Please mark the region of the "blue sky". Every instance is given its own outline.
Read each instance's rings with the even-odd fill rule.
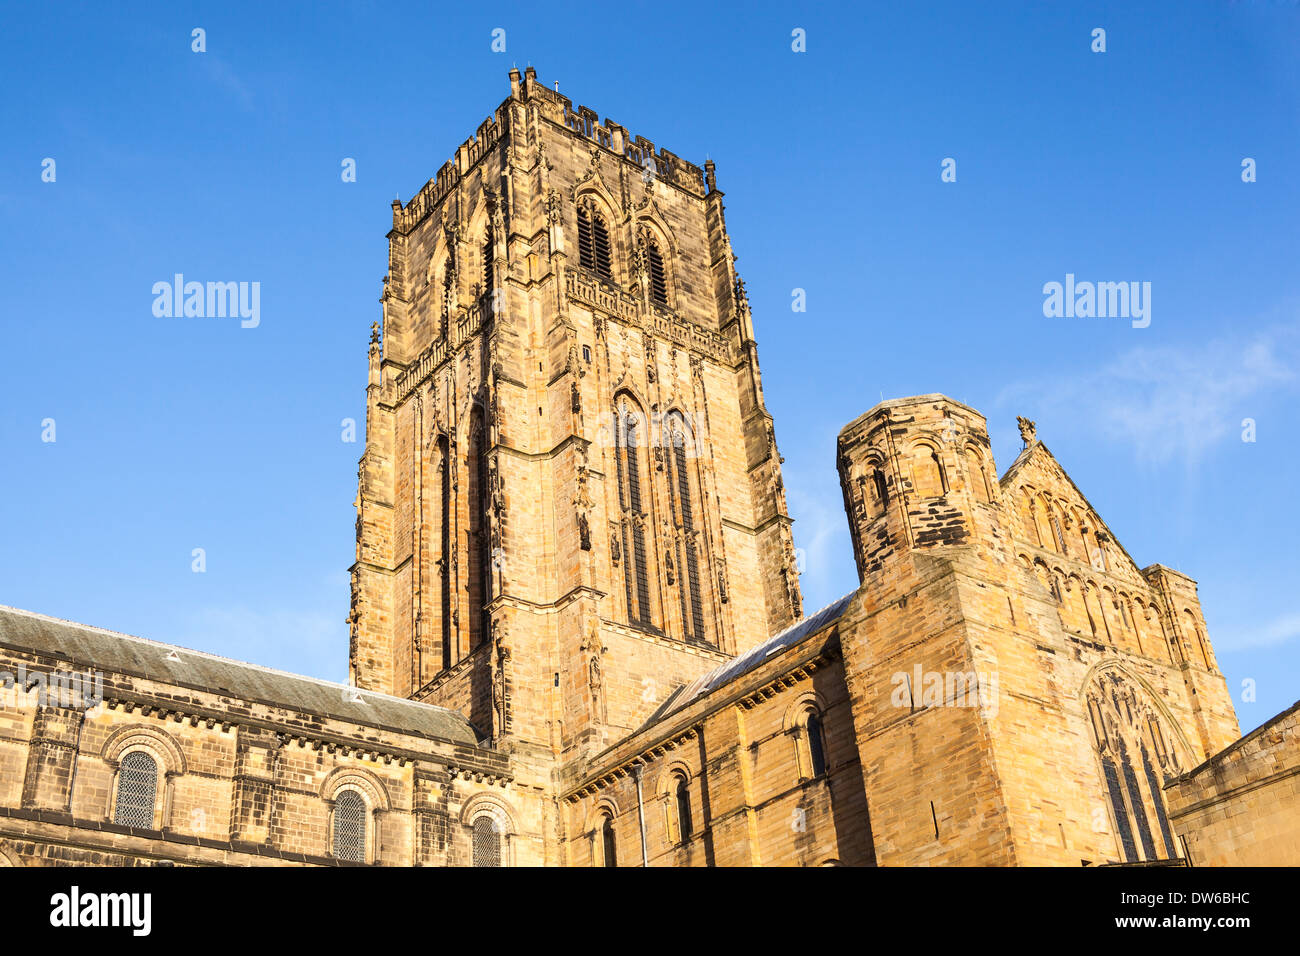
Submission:
[[[857,586],[833,456],[838,428],[882,398],[942,391],[985,412],[1001,470],[1019,451],[1014,416],[1025,414],[1139,564],[1168,563],[1198,580],[1211,635],[1246,731],[1300,698],[1300,568],[1290,482],[1297,469],[1300,211],[1300,11],[1291,3],[834,5],[678,9],[655,5],[499,7],[319,3],[290,11],[263,4],[54,5],[8,10],[0,47],[0,259],[3,263],[0,436],[6,471],[0,503],[0,602],[336,680],[344,678],[358,444],[340,441],[340,420],[363,417],[367,328],[378,316],[392,198],[409,199],[508,93],[508,68],[533,64],[541,81],[695,163],[713,157],[754,310],[768,403],[776,419],[809,611]],[[174,275],[261,282],[261,325],[154,317],[151,286]],[[1152,321],[1044,318],[1042,286],[1065,277],[1152,283]],[[357,160],[357,183],[340,181],[342,158]],[[957,160],[957,182],[939,181],[943,158]],[[1242,158],[1256,160],[1258,182],[1241,182]],[[207,53],[191,52],[192,28],[205,29]],[[807,312],[791,312],[792,289],[806,289]],[[1091,52],[1093,28],[1106,29],[1106,53]],[[206,550],[206,574],[190,571],[196,547]],[[791,51],[793,29],[806,30],[807,52]],[[490,51],[496,27],[506,29],[506,53]],[[1243,418],[1256,420],[1256,442],[1241,441]],[[55,159],[56,182],[41,182],[44,158]],[[41,441],[43,420],[55,420],[56,442]]]

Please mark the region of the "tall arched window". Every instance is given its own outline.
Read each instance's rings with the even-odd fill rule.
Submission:
[[[652,627],[650,583],[645,527],[648,517],[643,501],[644,478],[641,452],[647,431],[642,412],[625,399],[619,404],[615,455],[618,475],[620,508],[622,512],[621,529],[625,590],[629,621]]]
[[[693,831],[689,784],[685,776],[681,774],[677,774],[675,779],[674,796],[677,811],[678,837],[679,841],[684,843],[691,838]]]
[[[976,500],[988,503],[992,501],[992,493],[984,467],[982,457],[976,448],[972,446],[967,446],[966,451],[967,466],[973,494]]]
[[[917,497],[924,498],[937,497],[947,493],[947,482],[937,451],[927,445],[919,445],[914,449],[912,461],[914,492]]]
[[[441,594],[441,655],[443,670],[450,668],[453,662],[452,651],[453,633],[451,624],[452,612],[451,551],[451,469],[448,438],[444,435],[438,439],[440,498],[441,511],[440,520],[440,543],[439,574]]]
[[[646,240],[646,256],[649,275],[649,290],[652,301],[664,306],[668,306],[668,291],[666,270],[659,246],[652,237]]]
[[[1174,858],[1177,853],[1163,798],[1163,782],[1180,773],[1180,764],[1154,708],[1131,683],[1114,671],[1100,676],[1087,696],[1087,704],[1110,811],[1115,825],[1118,847],[1126,863]]]
[[[332,847],[334,856],[341,860],[352,862],[365,862],[368,818],[368,807],[363,797],[356,790],[347,789],[340,792],[336,798],[334,810]]]
[[[1051,509],[1051,526],[1054,534],[1056,545],[1056,550],[1063,555],[1068,555],[1069,553],[1059,512],[1055,509]]]
[[[151,830],[154,826],[154,814],[158,788],[158,764],[147,752],[136,750],[125,755],[122,759],[119,770],[116,795],[114,822],[120,825]]]
[[[604,218],[594,208],[594,204],[589,200],[578,209],[578,235],[579,263],[582,268],[589,270],[608,280],[612,280],[612,266],[611,245],[608,231]]]
[[[471,418],[469,450],[467,463],[469,478],[468,508],[469,512],[469,577],[468,582],[469,604],[470,649],[477,648],[487,639],[489,632],[492,572],[491,539],[489,531],[489,514],[491,502],[491,491],[489,486],[487,435],[481,408],[476,407]]]
[[[1036,517],[1034,500],[1028,490],[1022,491],[1021,502],[1021,517],[1026,539],[1042,547],[1043,543],[1039,532]]]
[[[601,849],[601,865],[605,867],[617,867],[617,848],[613,820],[608,814],[601,814],[599,818],[597,836]]]
[[[1042,495],[1036,495],[1032,501],[1032,506],[1034,522],[1040,547],[1055,549],[1053,534],[1047,515],[1047,506]]]
[[[678,566],[685,572],[679,588],[681,604],[684,638],[707,641],[700,581],[701,581],[700,559],[695,521],[697,510],[692,499],[692,482],[688,462],[688,447],[693,450],[694,442],[689,438],[683,417],[675,412],[668,416],[663,440],[665,456],[668,462],[669,500],[673,509],[674,524],[680,531],[678,550]]]
[[[825,754],[825,743],[821,718],[816,712],[810,712],[807,717],[805,727],[807,738],[811,775],[815,778],[824,775],[827,770]]]
[[[1204,634],[1190,609],[1185,609],[1183,615],[1185,627],[1190,640],[1195,640],[1202,664],[1207,670],[1211,669],[1210,657]]]
[[[874,514],[882,513],[888,504],[888,492],[886,479],[882,469],[878,466],[873,468],[871,475],[871,480],[874,497]]]
[[[502,840],[500,826],[492,816],[485,813],[475,818],[472,825],[472,866],[477,867],[500,867],[502,863]]]

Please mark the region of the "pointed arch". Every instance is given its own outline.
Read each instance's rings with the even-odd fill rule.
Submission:
[[[640,210],[637,215],[637,226],[644,226],[653,230],[663,242],[662,248],[670,255],[675,257],[680,255],[680,245],[672,228],[667,218],[660,209],[657,202],[652,198],[648,206]]]
[[[577,262],[580,267],[613,283],[615,274],[614,264],[616,253],[613,226],[615,219],[613,211],[616,207],[611,200],[605,200],[595,188],[587,187],[577,197]]]
[[[988,476],[988,471],[985,465],[983,452],[974,444],[968,442],[964,448],[967,470],[972,493],[976,500],[986,503],[992,503],[994,494]]]
[[[666,500],[670,509],[674,538],[668,545],[675,554],[680,575],[678,586],[684,639],[714,644],[709,632],[705,590],[701,582],[710,580],[705,547],[701,483],[698,470],[697,437],[687,416],[680,409],[673,409],[665,416],[660,436],[667,488]]]
[[[1189,641],[1194,639],[1200,661],[1207,670],[1213,670],[1209,650],[1204,632],[1190,608],[1184,608],[1183,613],[1184,624],[1188,632]]]
[[[1113,660],[1094,665],[1084,679],[1080,696],[1090,727],[1118,846],[1125,862],[1150,861],[1178,856],[1163,797],[1163,784],[1190,763],[1192,751],[1183,732],[1161,700],[1144,680]]]
[[[1059,552],[1059,548],[1055,544],[1055,538],[1048,518],[1049,512],[1048,505],[1043,495],[1040,491],[1032,496],[1032,511],[1035,530],[1041,547],[1048,548]]]
[[[913,444],[910,455],[912,470],[914,494],[920,498],[940,497],[948,492],[948,482],[938,449],[933,445],[923,440]]]
[[[439,552],[436,561],[438,570],[440,613],[440,657],[442,670],[450,668],[454,662],[452,652],[454,636],[452,625],[453,593],[452,570],[452,512],[454,500],[452,494],[452,465],[448,435],[444,431],[435,440],[439,511]]]
[[[648,535],[647,530],[653,527],[650,512],[650,485],[648,468],[650,424],[643,408],[628,390],[615,395],[615,455],[624,578],[624,589],[628,622],[653,627],[652,591],[651,582],[656,580],[652,562],[653,535]]]
[[[675,288],[672,265],[677,257],[677,246],[671,232],[661,218],[644,213],[636,220],[633,232],[641,262],[646,274],[649,296],[652,302],[670,309],[675,299]]]
[[[489,439],[484,411],[481,403],[475,403],[470,416],[466,461],[468,483],[467,580],[469,627],[469,647],[471,651],[485,643],[490,632],[489,609],[492,599],[492,564],[490,522],[491,494],[489,474]]]
[[[1034,497],[1030,489],[1022,488],[1020,498],[1020,514],[1025,539],[1041,548],[1044,544],[1038,528],[1034,503]]]

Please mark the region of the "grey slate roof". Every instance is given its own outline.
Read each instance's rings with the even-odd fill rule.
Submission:
[[[0,605],[0,646],[62,659],[78,669],[90,668],[107,674],[115,672],[199,691],[395,731],[476,746],[477,734],[462,714],[447,709],[294,674]]]
[[[655,719],[660,719],[687,706],[693,701],[710,693],[723,685],[760,666],[764,661],[814,635],[838,619],[843,613],[857,592],[849,593],[756,646],[698,678],[670,700]]]

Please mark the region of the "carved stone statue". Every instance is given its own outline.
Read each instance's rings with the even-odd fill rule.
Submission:
[[[1018,416],[1017,419],[1018,426],[1021,437],[1026,447],[1036,440],[1036,423],[1022,416]]]
[[[594,623],[580,648],[587,659],[587,681],[592,704],[592,713],[595,720],[603,722],[604,683],[601,659],[604,649],[600,644],[599,636]]]

